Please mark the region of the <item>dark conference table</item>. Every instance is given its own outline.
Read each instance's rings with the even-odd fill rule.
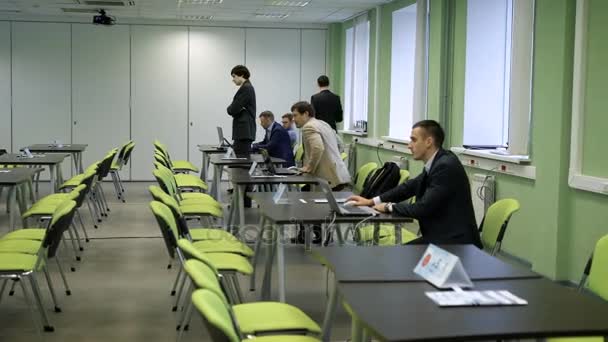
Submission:
[[[34,197],[32,189],[32,185],[33,177],[43,169],[38,168],[30,168],[18,167],[16,168],[0,168],[0,187],[8,187],[7,208],[9,212],[9,229],[14,230],[16,221],[15,217],[19,217],[27,209],[26,194],[22,191],[21,196],[17,197],[17,187],[26,183],[30,183],[29,194],[28,194],[34,202]],[[17,213],[17,207],[19,208],[20,214]]]
[[[39,153],[68,153],[72,155],[73,159],[75,174],[82,173],[84,172],[82,157],[83,152],[85,151],[89,144],[64,144],[60,147],[50,144],[34,144],[26,147],[32,152]]]
[[[56,192],[63,181],[61,168],[61,164],[67,155],[63,153],[53,153],[51,154],[34,154],[33,158],[24,157],[19,154],[5,154],[0,156],[0,165],[23,165],[31,167],[37,167],[43,165],[49,166],[50,179],[53,192]]]

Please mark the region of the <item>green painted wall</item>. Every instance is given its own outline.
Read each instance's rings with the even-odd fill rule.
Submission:
[[[575,0],[536,0],[536,8],[531,136],[532,140],[531,153],[536,172],[536,181],[497,173],[497,198],[513,197],[521,201],[522,209],[512,219],[503,247],[505,251],[530,262],[535,270],[552,278],[578,280],[585,262],[596,240],[608,232],[608,197],[570,188],[567,183],[569,161],[575,6]],[[446,128],[447,142],[451,147],[462,144],[464,92],[466,17],[466,0],[431,0],[430,25],[428,112],[430,118],[439,119]],[[598,25],[591,27],[591,36],[596,38],[595,44],[601,47],[589,57],[589,64],[599,64],[598,78],[588,78],[588,87],[594,91],[590,109],[595,123],[585,138],[585,166],[591,172],[599,172],[608,175],[608,158],[600,158],[602,143],[601,138],[608,128],[608,116],[599,110],[606,108],[607,94],[605,81],[608,71],[604,66],[608,49],[600,34],[608,31],[608,7],[605,1],[593,0],[591,6],[599,6],[590,20]],[[388,133],[388,108],[390,89],[390,12],[406,5],[410,1],[397,1],[382,7],[381,42],[379,96],[378,131],[374,138]],[[376,148],[358,145],[357,161],[359,165],[378,159]],[[422,172],[421,162],[410,161],[410,170],[414,176]],[[380,158],[384,161],[391,160],[394,153],[380,149]],[[478,169],[467,168],[468,173],[487,173]],[[349,142],[351,138],[346,136],[344,141]],[[449,25],[453,25],[453,30],[448,30]]]

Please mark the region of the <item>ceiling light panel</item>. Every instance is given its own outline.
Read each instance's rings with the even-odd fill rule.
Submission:
[[[309,4],[311,2],[309,1],[303,1],[283,0],[265,0],[265,5],[269,6],[273,6],[294,7],[303,7]]]

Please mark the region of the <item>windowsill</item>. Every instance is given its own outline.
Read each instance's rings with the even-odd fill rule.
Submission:
[[[608,178],[602,178],[579,174],[575,174],[574,175],[572,171],[569,177],[569,186],[576,189],[607,195],[608,195]]]
[[[530,179],[536,179],[536,167],[531,165],[530,166],[531,161],[528,156],[502,155],[491,153],[490,150],[470,150],[460,147],[453,147],[449,149],[456,154],[464,166],[495,172],[498,174],[505,174]]]
[[[350,130],[339,130],[338,132],[342,134],[344,134],[356,136],[365,137],[367,136],[367,132]]]
[[[407,145],[410,143],[410,140],[402,139],[400,138],[396,138],[388,136],[382,136],[381,138],[386,141],[398,143],[402,144]]]

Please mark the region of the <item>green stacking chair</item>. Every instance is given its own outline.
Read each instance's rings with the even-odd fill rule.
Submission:
[[[186,160],[174,160],[176,161],[171,160],[168,150],[165,144],[161,143],[159,140],[155,140],[154,143],[155,150],[160,152],[169,162],[171,166],[170,168],[178,172],[183,172],[185,173],[192,172],[199,173],[199,169],[190,162]]]
[[[239,322],[234,320],[222,299],[215,292],[205,289],[193,291],[192,298],[192,304],[201,315],[206,325],[213,342],[239,342],[244,341],[267,342],[318,342],[319,340],[313,337],[301,335],[275,335],[247,337],[243,337],[244,333],[238,326]]]
[[[169,167],[167,163],[162,161],[162,157],[157,153],[155,155],[155,160],[156,160],[154,164],[157,169],[166,169],[167,172],[171,172],[179,188],[183,190],[188,190],[201,192],[208,190],[208,185],[202,180],[198,176],[191,174],[176,173]]]
[[[370,174],[374,172],[378,168],[378,164],[374,162],[369,162],[360,167],[357,173],[354,178],[354,192],[358,194],[362,191],[366,180]]]
[[[304,148],[302,144],[299,144],[295,149],[294,159],[296,162],[300,162],[303,160],[304,152]]]
[[[514,199],[502,199],[495,202],[489,207],[479,228],[482,242],[485,248],[491,250],[491,255],[496,255],[499,251],[511,216],[520,209],[520,205],[518,201]]]
[[[72,220],[76,206],[76,201],[67,200],[57,207],[45,236],[43,240],[39,243],[39,247],[35,254],[32,254],[31,244],[28,239],[21,243],[19,240],[6,240],[0,248],[0,279],[1,284],[0,289],[0,300],[5,290],[8,281],[17,279],[22,280],[26,279],[30,282],[35,301],[39,311],[44,331],[55,331],[49,321],[46,311],[43,306],[39,287],[36,278],[36,273],[41,270],[45,274],[53,302],[55,312],[61,312],[54,291],[51,279],[48,273],[46,260],[55,256],[56,251],[60,241],[60,237],[69,226]],[[26,301],[30,303],[28,292],[24,284],[24,281],[19,281]]]
[[[161,187],[168,193],[176,197],[181,201],[207,202],[215,204],[218,208],[222,207],[221,203],[215,200],[211,195],[199,192],[189,192],[181,191],[175,179],[175,175],[165,168],[157,168],[152,172]]]
[[[109,173],[112,179],[115,189],[117,197],[120,201],[121,199],[124,204],[126,202],[125,195],[125,190],[120,177],[120,172],[125,165],[129,162],[132,151],[135,145],[135,143],[131,140],[122,146],[115,161],[113,161],[110,168]]]
[[[163,222],[167,225],[175,223],[177,227],[178,236],[193,241],[194,246],[198,249],[207,253],[234,253],[249,257],[253,256],[253,250],[248,246],[229,233],[223,230],[211,228],[200,228],[190,229],[175,199],[168,195],[159,186],[150,186],[149,191],[154,199],[166,205],[171,211],[173,215],[173,222]],[[193,240],[192,234],[193,230],[199,239]]]
[[[192,258],[184,263],[184,269],[192,283],[193,290],[204,289],[212,292],[220,299],[225,309],[230,315],[242,334],[251,335],[279,334],[283,333],[304,335],[311,334],[317,336],[321,331],[319,325],[297,307],[282,302],[256,302],[231,305],[225,293],[232,291],[233,285],[225,282],[223,278],[213,267],[210,263]],[[177,328],[184,327],[178,336],[180,341],[183,331],[188,327],[193,303],[189,303],[182,316],[181,323]]]
[[[578,287],[579,291],[586,289],[604,300],[608,300],[608,234],[599,239],[595,246],[594,250],[586,265],[580,282]],[[582,337],[560,338],[550,338],[546,340],[549,342],[601,342],[605,341],[604,336],[598,336],[596,337]]]

